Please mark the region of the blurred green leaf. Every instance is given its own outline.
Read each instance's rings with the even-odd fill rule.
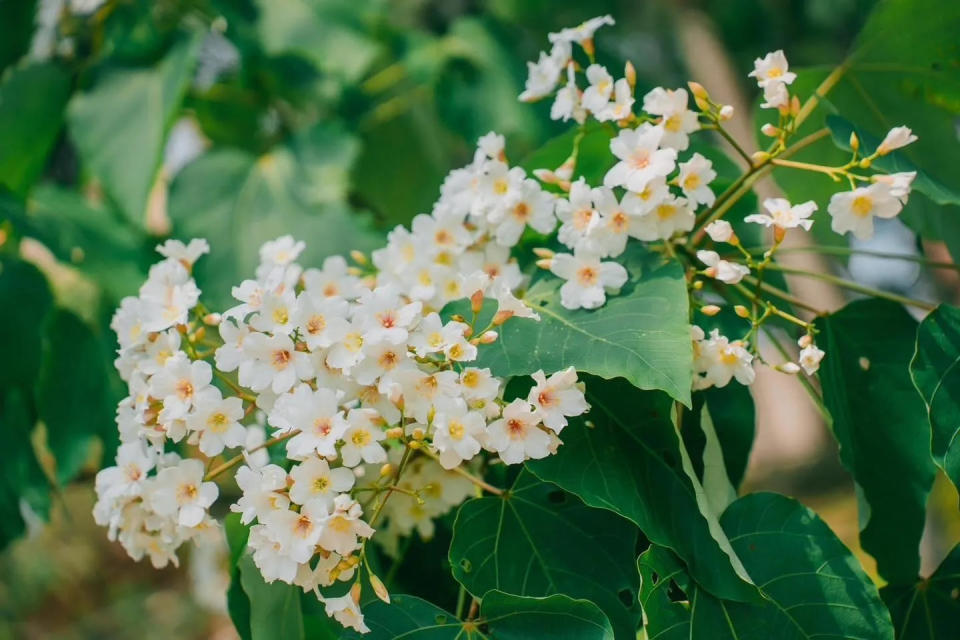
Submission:
[[[751,604],[724,601],[711,596],[686,576],[681,563],[667,550],[654,547],[640,556],[639,566],[643,581],[641,596],[648,623],[648,635],[666,640],[703,637],[718,640],[806,640],[817,638],[892,640],[894,636],[889,614],[883,606],[876,588],[851,553],[815,513],[794,500],[778,494],[758,493],[739,498],[724,513],[721,522],[736,550],[768,599],[761,604]],[[672,582],[685,591],[690,603],[686,612],[667,597]]]
[[[24,533],[26,526],[21,509],[24,504],[45,516],[49,509],[49,485],[36,457],[30,438],[34,423],[29,397],[23,390],[14,387],[8,388],[0,387],[0,432],[4,445],[0,451],[0,550],[4,549],[9,543]]]
[[[702,513],[695,486],[683,467],[681,445],[671,419],[672,401],[664,394],[638,390],[623,379],[605,381],[585,376],[587,399],[592,408],[587,415],[573,420],[561,435],[564,443],[553,456],[527,463],[528,468],[544,480],[554,483],[578,496],[591,506],[612,510],[635,523],[649,540],[675,550],[691,568],[691,573],[710,591],[728,599],[745,600],[755,597],[756,592],[733,567],[734,559],[724,551],[729,545],[716,523],[716,514]]]
[[[196,33],[176,44],[159,64],[152,68],[132,68],[111,70],[103,75],[90,90],[73,96],[67,111],[70,134],[82,160],[91,173],[101,180],[106,190],[130,220],[139,226],[143,224],[148,197],[160,165],[167,135],[178,113],[184,94],[191,79],[202,35]]]
[[[861,544],[877,559],[879,573],[890,581],[912,580],[919,570],[919,541],[924,528],[926,500],[934,478],[935,468],[930,452],[931,432],[922,401],[913,388],[909,369],[918,323],[898,304],[878,299],[867,299],[850,303],[838,312],[817,319],[816,325],[820,333],[818,341],[827,354],[820,369],[824,401],[833,419],[833,431],[840,447],[840,459],[856,480],[860,502]]]
[[[56,477],[61,484],[74,478],[90,455],[90,447],[97,436],[113,432],[115,438],[114,411],[108,391],[108,370],[100,340],[82,320],[70,312],[58,308],[46,322],[45,356],[36,391],[39,416],[46,426],[47,444],[56,461]]]
[[[286,640],[304,640],[304,633],[300,597],[301,589],[297,586],[278,581],[266,583],[250,555],[244,554],[238,562],[241,585],[250,602],[250,640],[273,640],[279,638]]]
[[[237,513],[230,513],[224,519],[224,529],[229,552],[229,569],[230,583],[226,594],[227,602],[227,610],[238,634],[242,640],[251,640],[250,621],[250,600],[241,583],[240,572],[240,561],[246,549],[249,535],[249,526],[241,524],[241,515]]]
[[[206,299],[216,308],[222,308],[231,303],[230,288],[244,279],[253,276],[258,260],[258,248],[267,241],[288,233],[307,242],[307,248],[299,261],[305,265],[316,265],[323,257],[355,248],[362,251],[372,250],[382,242],[380,235],[370,228],[365,217],[350,210],[343,204],[310,205],[302,200],[305,195],[318,199],[317,193],[304,192],[307,172],[336,174],[337,170],[320,162],[301,164],[289,149],[281,147],[258,158],[245,152],[223,149],[207,153],[184,168],[171,185],[169,211],[176,236],[181,238],[202,237],[211,241],[212,252],[197,264],[196,276]],[[330,162],[335,163],[341,156],[333,154]]]
[[[957,436],[960,431],[960,342],[960,309],[947,305],[941,305],[921,321],[916,337],[916,349],[909,367],[912,379],[926,406],[930,426],[932,430],[932,452],[934,459],[956,486],[960,487],[960,441]]]
[[[39,374],[43,354],[42,341],[44,323],[53,306],[53,298],[46,279],[40,271],[31,264],[6,256],[0,256],[0,307],[3,311],[0,315],[0,351],[3,355],[4,364],[0,369],[0,390],[15,387],[30,389]]]
[[[34,30],[34,19],[36,7],[36,0],[0,0],[0,25],[4,25],[4,36],[0,41],[0,72],[15,62],[28,50]]]
[[[908,585],[888,585],[880,592],[891,613],[898,640],[948,640],[955,637],[960,614],[960,546],[955,546],[930,578],[916,580]]]
[[[44,170],[50,151],[57,139],[63,123],[65,107],[70,94],[71,82],[70,74],[54,62],[31,64],[14,69],[0,85],[0,174],[0,185],[4,185],[20,195],[24,195]],[[4,25],[4,39],[7,34]]]
[[[587,507],[576,498],[524,471],[504,496],[472,499],[461,506],[456,519],[449,557],[454,575],[474,596],[481,597],[493,588],[517,595],[539,597],[561,593],[571,597],[589,599],[605,613],[616,631],[617,638],[634,638],[640,612],[636,604],[637,576],[632,567],[637,532],[632,524],[610,512]]]

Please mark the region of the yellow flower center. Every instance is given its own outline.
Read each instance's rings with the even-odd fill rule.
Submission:
[[[858,196],[852,201],[851,209],[856,216],[863,217],[869,215],[873,208],[873,200],[868,196]]]

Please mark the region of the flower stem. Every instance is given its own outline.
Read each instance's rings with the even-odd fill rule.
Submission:
[[[208,481],[239,464],[244,458],[244,454],[238,454],[210,471],[204,477],[204,481]],[[268,440],[261,444],[244,452],[246,453],[252,453],[287,440],[300,433],[300,430],[294,430]]]
[[[805,377],[797,373],[797,378],[801,383],[811,399],[828,425],[832,423],[832,418],[824,403],[820,394],[811,382]],[[761,329],[785,360],[791,361],[792,357],[779,341],[770,328],[765,326]]]
[[[805,247],[793,247],[780,249],[780,253],[791,253],[806,252],[841,256],[862,255],[886,259],[907,261],[916,263],[929,268],[960,271],[960,265],[950,262],[944,262],[932,261],[920,256],[909,254],[858,249],[853,249],[848,247],[830,246],[814,246]],[[763,247],[754,249],[747,249],[751,253],[758,253],[764,251]]]
[[[869,287],[826,273],[820,273],[797,268],[787,267],[774,263],[767,267],[781,272],[815,278],[866,295],[885,299],[905,305],[914,307],[933,312],[937,305],[893,293]]]
[[[495,495],[501,496],[504,494],[504,490],[494,486],[471,474],[459,466],[449,470],[467,479],[474,484],[484,490]],[[439,458],[432,452],[427,449],[420,449],[424,454],[439,462]]]

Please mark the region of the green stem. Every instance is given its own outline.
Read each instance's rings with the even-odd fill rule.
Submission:
[[[801,247],[781,248],[779,253],[815,253],[841,256],[862,255],[880,258],[913,262],[929,268],[960,271],[960,265],[950,262],[944,262],[932,261],[917,255],[857,249],[847,247],[815,246]],[[746,250],[752,254],[766,251],[762,248],[753,248]]]
[[[244,460],[244,454],[239,454],[208,472],[204,477],[204,481],[209,481],[226,471],[234,467]],[[300,433],[300,430],[294,430],[273,438],[261,444],[246,451],[246,453],[252,453],[257,451],[287,440]]]
[[[828,424],[832,423],[832,418],[820,394],[811,382],[804,375],[797,373],[797,379],[799,380],[824,419]],[[784,359],[788,361],[792,361],[792,357],[782,345],[769,327],[762,327],[763,332],[767,336]]]
[[[814,272],[802,269],[787,267],[777,264],[772,264],[767,267],[785,273],[815,278],[866,295],[885,299],[905,305],[914,307],[929,311],[934,311],[936,305],[907,297],[862,285],[830,274]]]

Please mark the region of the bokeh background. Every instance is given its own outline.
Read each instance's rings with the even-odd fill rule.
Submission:
[[[738,110],[731,128],[751,147],[755,87],[745,78],[755,56],[783,47],[794,65],[833,65],[842,59],[874,0],[246,0],[0,0],[0,250],[37,267],[35,292],[0,287],[0,335],[12,336],[11,323],[40,325],[43,345],[72,345],[63,355],[48,346],[34,368],[13,364],[26,357],[15,344],[0,344],[3,442],[19,427],[20,460],[0,473],[0,639],[235,638],[225,611],[225,550],[214,544],[189,551],[180,566],[159,571],[133,562],[92,523],[93,475],[116,447],[113,404],[123,394],[113,370],[109,317],[120,298],[136,291],[149,266],[158,237],[208,237],[215,251],[203,260],[197,277],[213,307],[224,303],[230,286],[252,271],[260,243],[287,232],[308,243],[307,264],[332,253],[376,247],[388,229],[430,208],[445,173],[469,161],[476,138],[492,129],[507,136],[509,157],[519,159],[566,128],[548,119],[549,105],[518,103],[528,61],[545,45],[547,33],[608,12],[618,23],[598,38],[598,59],[616,67],[629,58],[637,69],[641,94],[654,85],[680,86],[691,77]],[[856,497],[818,414],[792,379],[767,372],[754,387],[759,428],[744,490],[773,489],[796,496],[819,511],[850,547],[857,548]],[[858,258],[839,266],[814,261],[806,267],[842,269],[849,278],[922,298],[956,299],[956,282],[921,274],[912,264]],[[934,567],[960,534],[960,525],[946,516],[958,499],[948,482],[936,482],[923,549],[924,567]],[[868,249],[914,253],[920,241],[898,221],[884,222]],[[838,308],[844,299],[830,287],[798,283],[819,308]],[[38,426],[14,416],[15,391]],[[759,185],[762,196],[776,193],[773,182]],[[926,252],[949,257],[940,247],[927,246]]]

